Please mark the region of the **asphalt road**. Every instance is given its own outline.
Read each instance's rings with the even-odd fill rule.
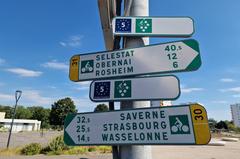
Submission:
[[[63,132],[61,131],[47,131],[49,132],[44,132],[42,136],[41,132],[26,132],[12,133],[10,144],[10,148],[16,147],[23,146],[27,144],[35,142],[35,143],[39,143],[45,146],[49,141],[55,137],[63,134]],[[0,149],[6,148],[8,136],[9,135],[8,132],[0,132]],[[1,159],[1,156],[0,158]]]

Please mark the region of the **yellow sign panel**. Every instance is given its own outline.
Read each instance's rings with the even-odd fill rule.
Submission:
[[[70,68],[69,72],[70,70],[69,76],[70,80],[74,81],[78,81],[79,75],[79,66],[80,56],[73,56],[70,61]]]
[[[210,129],[209,129],[207,113],[204,107],[198,104],[194,104],[189,106],[191,111],[193,124],[194,132],[196,143],[196,144],[201,145],[208,144],[211,138]]]

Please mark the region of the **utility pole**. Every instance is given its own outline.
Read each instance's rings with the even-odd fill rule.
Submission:
[[[19,99],[20,99],[22,92],[23,91],[17,90],[15,93],[15,99],[16,101],[13,114],[12,115],[12,120],[10,129],[9,134],[7,145],[7,150],[9,147],[10,142],[12,131],[13,126],[14,122],[14,119],[15,117],[17,104]]]
[[[99,13],[100,15],[101,22],[104,38],[106,50],[116,50],[120,49],[120,44],[121,38],[120,36],[116,37],[113,36],[111,22],[112,18],[117,16],[121,16],[121,6],[122,0],[98,0]],[[119,159],[119,152],[118,147],[117,145],[113,145],[112,148],[113,159]],[[114,102],[112,101],[110,102],[109,103],[109,109],[110,111],[114,111],[115,109]]]
[[[125,146],[120,146],[120,153],[121,159],[152,159],[151,147],[149,146],[141,146],[123,145]],[[132,0],[132,1],[129,12],[129,16],[149,16],[149,6],[148,8],[149,3],[148,0]],[[125,48],[139,47],[150,44],[149,43],[149,38],[135,37],[127,37],[125,41]],[[123,109],[133,109],[137,108],[150,107],[150,101],[124,101],[120,103],[120,108]]]

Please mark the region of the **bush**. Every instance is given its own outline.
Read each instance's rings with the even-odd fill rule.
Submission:
[[[68,155],[84,154],[87,153],[88,149],[88,148],[84,146],[81,146],[77,147],[72,147],[68,150],[66,152],[65,150],[63,154]]]
[[[47,155],[51,150],[50,150],[49,146],[45,146],[47,147],[42,148],[40,153],[43,154]]]
[[[93,152],[97,150],[98,149],[94,146],[90,146],[88,149],[89,152]]]
[[[5,126],[2,124],[0,124],[0,128],[3,128]]]
[[[112,150],[110,146],[100,146],[97,148],[100,153],[108,153],[112,152]]]
[[[63,136],[61,136],[63,135],[59,136],[54,139],[50,142],[48,146],[50,151],[57,152],[58,152],[69,149],[70,148],[66,145],[65,144],[63,140]]]
[[[41,149],[41,145],[38,143],[32,143],[28,145],[26,145],[23,149],[22,147],[21,154],[28,155],[35,155],[40,153]]]

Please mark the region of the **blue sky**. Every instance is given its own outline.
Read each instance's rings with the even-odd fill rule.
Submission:
[[[16,89],[23,90],[23,95],[18,104],[29,106],[39,106],[50,107],[53,102],[61,98],[68,97],[72,98],[80,112],[88,111],[92,111],[97,104],[90,101],[88,97],[89,89],[88,91],[89,82],[73,83],[68,78],[68,65],[70,57],[75,54],[101,51],[105,50],[97,4],[97,0],[90,0],[86,1],[74,0],[69,1],[63,0],[42,0],[36,1],[26,0],[20,1],[16,0],[0,1],[0,104],[7,105],[15,105],[14,93]],[[230,109],[229,105],[240,101],[240,51],[240,23],[239,19],[240,15],[240,1],[236,0],[229,1],[223,0],[207,0],[197,1],[187,0],[183,1],[175,0],[150,0],[150,16],[188,16],[194,19],[195,25],[195,32],[192,38],[196,39],[199,42],[202,61],[202,65],[200,69],[194,72],[186,72],[174,74],[180,78],[182,90],[180,98],[173,103],[176,104],[190,102],[198,102],[203,104],[206,108],[208,112],[208,116],[220,120],[231,119]],[[171,38],[150,38],[150,44],[180,40],[184,38],[175,39]]]

